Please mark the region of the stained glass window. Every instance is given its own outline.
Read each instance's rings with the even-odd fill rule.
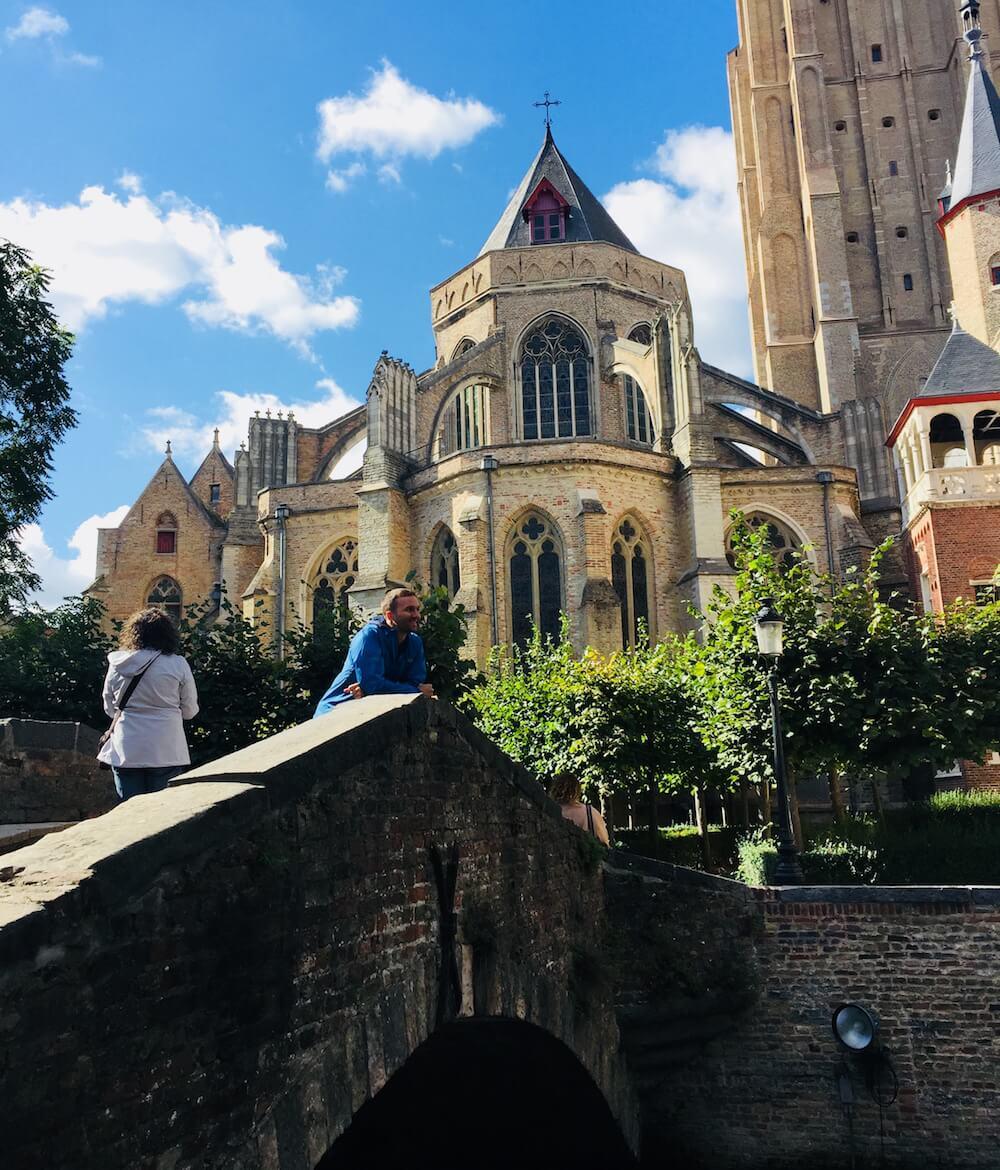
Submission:
[[[348,605],[348,591],[356,581],[358,570],[358,543],[351,537],[337,543],[322,559],[312,581],[313,612],[326,608],[332,608],[337,605],[344,606]]]
[[[448,528],[442,528],[435,541],[431,557],[431,584],[445,587],[452,598],[456,595],[461,586],[459,554],[457,543],[453,534]]]
[[[509,567],[511,618],[511,640],[516,645],[524,645],[530,640],[533,623],[545,637],[558,637],[563,604],[560,539],[551,522],[541,514],[533,511],[522,518],[511,538],[509,549]]]
[[[182,594],[180,586],[172,577],[161,577],[155,581],[147,597],[147,605],[161,609],[176,623],[180,621],[182,609]]]
[[[523,435],[525,439],[568,437],[592,434],[589,388],[590,358],[586,344],[580,332],[567,322],[553,317],[532,332],[523,345],[520,366]]]
[[[611,558],[612,582],[621,604],[622,626],[622,642],[624,647],[635,646],[643,635],[651,636],[653,631],[649,605],[651,586],[652,561],[648,540],[637,521],[626,516],[619,524],[613,541]]]
[[[750,513],[745,519],[747,525],[755,531],[763,527],[767,532],[772,555],[780,568],[790,568],[801,559],[800,543],[798,538],[787,525],[773,517],[758,513]],[[735,568],[735,556],[732,550],[732,531],[726,539],[726,556],[729,564]]]
[[[623,375],[625,401],[626,429],[628,437],[631,441],[651,445],[655,440],[655,432],[653,418],[643,389],[630,375]]]

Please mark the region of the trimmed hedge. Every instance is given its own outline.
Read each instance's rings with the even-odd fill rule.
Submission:
[[[1000,793],[955,791],[937,794],[926,803],[890,811],[882,823],[872,816],[855,817],[841,825],[830,825],[808,830],[801,859],[806,881],[815,884],[943,885],[1000,885]],[[776,849],[767,829],[759,829],[743,837],[737,844],[736,877],[753,885],[767,885],[776,859]]]

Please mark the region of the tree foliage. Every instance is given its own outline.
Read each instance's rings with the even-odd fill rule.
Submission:
[[[734,595],[718,588],[704,618],[703,641],[691,670],[700,693],[698,726],[705,742],[726,769],[747,780],[756,781],[770,773],[770,722],[765,673],[756,648],[754,618],[763,600],[771,598],[784,619],[784,651],[778,665],[787,757],[795,770],[842,768],[858,772],[903,775],[916,767],[941,766],[958,758],[979,758],[995,743],[1000,725],[1000,608],[957,602],[940,615],[918,613],[908,599],[880,597],[878,571],[889,544],[877,549],[865,573],[850,573],[841,584],[815,572],[804,557],[790,568],[773,560],[764,530],[753,532],[738,518],[733,544],[737,568]]]
[[[490,737],[543,781],[556,772],[567,771],[580,779],[591,796],[616,792],[646,792],[652,785],[668,791],[701,783],[719,783],[724,779],[695,730],[687,672],[683,667],[686,644],[675,641],[650,646],[645,644],[604,657],[591,649],[576,658],[569,637],[568,622],[564,620],[559,640],[545,640],[537,630],[526,647],[494,652],[487,678],[469,697],[476,721]]]
[[[0,241],[0,617],[7,617],[26,602],[28,595],[40,586],[40,579],[17,541],[19,530],[36,519],[52,492],[48,482],[54,447],[76,423],[76,413],[69,405],[70,392],[63,370],[72,350],[72,336],[60,326],[47,299],[50,278],[47,272],[32,263],[28,252],[7,241]]]
[[[82,722],[100,730],[106,725],[101,696],[107,654],[116,644],[101,628],[102,606],[92,599],[72,597],[51,612],[34,609],[24,611],[14,616],[0,628],[0,716]]]

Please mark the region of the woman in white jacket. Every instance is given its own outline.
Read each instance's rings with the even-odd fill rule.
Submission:
[[[165,789],[170,780],[190,767],[190,757],[182,723],[198,713],[197,691],[188,662],[179,652],[179,637],[171,619],[161,609],[149,608],[132,615],[120,633],[120,649],[108,654],[109,667],[103,689],[104,709],[113,720],[111,734],[97,757],[111,766],[120,800]],[[141,674],[123,710],[118,706],[132,679]]]

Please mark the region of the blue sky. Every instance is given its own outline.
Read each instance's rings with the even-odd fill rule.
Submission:
[[[552,112],[559,147],[643,252],[688,271],[698,343],[706,360],[749,374],[744,282],[725,76],[725,52],[737,42],[734,5],[726,1],[704,9],[678,1],[625,9],[621,25],[610,26],[607,5],[588,2],[552,10],[514,0],[506,5],[270,2],[149,4],[143,0],[34,5],[0,0],[0,107],[8,111],[0,186],[0,234],[28,247],[53,273],[52,301],[78,338],[69,374],[81,423],[57,451],[53,501],[23,539],[45,578],[44,602],[83,588],[92,577],[95,528],[120,514],[153,474],[168,436],[182,470],[193,473],[217,425],[230,458],[255,406],[291,406],[308,425],[324,421],[362,398],[375,360],[383,348],[423,369],[433,362],[428,289],[473,258],[542,140],[542,114],[531,105],[547,90],[564,103]]]

